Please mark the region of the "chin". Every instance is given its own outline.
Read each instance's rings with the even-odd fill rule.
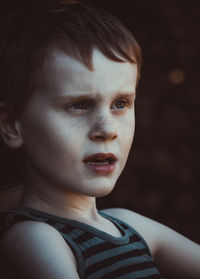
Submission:
[[[89,194],[89,196],[98,198],[99,197],[103,197],[111,193],[114,187],[114,185],[111,185],[107,186],[101,186],[97,187],[94,191],[90,191],[93,192]]]

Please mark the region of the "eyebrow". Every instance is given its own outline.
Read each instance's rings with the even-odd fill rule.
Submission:
[[[81,95],[67,95],[52,97],[51,100],[56,103],[58,104],[62,103],[66,101],[71,101],[84,100],[101,99],[101,95],[99,94],[93,94],[95,95],[87,94],[83,94],[85,95],[79,94]],[[134,97],[135,99],[136,93],[133,91],[129,92],[118,92],[118,94],[113,96],[113,99],[116,99],[122,97],[128,97],[126,98]]]

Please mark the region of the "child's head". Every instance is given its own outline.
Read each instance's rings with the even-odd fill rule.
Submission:
[[[141,59],[140,48],[131,35],[115,18],[74,1],[45,1],[41,3],[52,2],[52,6],[41,6],[25,7],[12,14],[8,20],[0,55],[1,103],[14,110],[13,120],[9,120],[9,115],[5,113],[6,109],[2,106],[0,116],[0,126],[3,137],[8,146],[17,148],[23,145],[26,156],[26,171],[30,179],[29,183],[42,185],[46,194],[51,192],[49,188],[45,190],[45,185],[54,185],[90,196],[100,196],[110,192],[124,167],[131,145],[134,133],[134,106],[135,90],[139,74]],[[8,122],[8,128],[4,124]]]
[[[11,106],[17,115],[22,112],[28,98],[33,95],[40,81],[40,70],[46,57],[51,49],[55,49],[62,50],[68,55],[77,59],[92,71],[92,52],[95,46],[108,58],[115,61],[122,61],[122,59],[131,62],[136,62],[138,69],[138,79],[140,70],[141,58],[140,48],[137,43],[129,32],[118,20],[104,12],[92,8],[75,0],[38,0],[24,1],[20,1],[14,1],[13,8],[5,12],[5,18],[2,19],[0,30],[0,35],[1,39],[0,46],[0,82],[1,86],[0,95],[0,102],[3,102]],[[122,56],[121,60],[118,55]],[[12,5],[9,0],[10,7]]]

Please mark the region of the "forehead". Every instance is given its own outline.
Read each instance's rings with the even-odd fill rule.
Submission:
[[[47,89],[49,94],[57,94],[57,92],[64,95],[68,92],[75,94],[101,93],[125,91],[135,91],[135,88],[137,76],[137,68],[136,64],[132,64],[128,62],[119,62],[113,61],[105,57],[98,49],[94,49],[93,51],[92,60],[93,58],[94,71],[90,71],[87,67],[77,60],[69,56],[64,53],[55,50],[50,53],[45,61],[44,66],[42,70],[42,84],[46,90]]]

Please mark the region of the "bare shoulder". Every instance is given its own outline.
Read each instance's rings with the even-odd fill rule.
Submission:
[[[151,251],[154,256],[158,248],[158,241],[157,243],[159,232],[162,228],[161,229],[162,225],[161,224],[153,220],[128,209],[118,208],[109,208],[102,211],[112,216],[120,219],[127,223],[134,228],[137,232],[141,234],[141,235],[145,240],[150,248]]]
[[[175,242],[178,246],[178,243],[184,244],[188,244],[192,245],[193,242],[178,233],[166,226],[156,221],[134,212],[130,210],[119,208],[111,208],[109,209],[105,209],[104,212],[122,220],[128,223],[129,225],[133,226],[135,230],[139,232],[146,241],[152,251],[153,255],[154,255],[162,250],[166,245],[168,246],[172,242],[175,246]]]
[[[49,225],[41,222],[31,221],[23,221],[12,226],[0,241],[1,250],[1,256],[4,260],[4,266],[9,266],[8,274],[8,278],[12,278],[11,270],[18,273],[18,277],[24,278],[37,279],[43,278],[58,279],[79,278],[76,269],[76,262],[73,253],[60,234],[56,229]]]

